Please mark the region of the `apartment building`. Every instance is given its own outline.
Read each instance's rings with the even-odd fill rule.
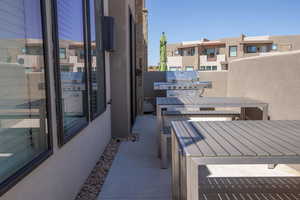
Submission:
[[[128,137],[131,133],[132,124],[141,108],[136,103],[143,94],[139,91],[143,86],[143,82],[136,84],[138,79],[142,79],[143,73],[136,73],[140,67],[136,63],[136,44],[141,43],[139,35],[135,28],[138,22],[136,14],[145,10],[137,6],[141,0],[54,0],[50,1],[38,0],[1,1],[0,40],[0,200],[31,200],[35,199],[52,200],[64,200],[75,199],[76,195],[103,152],[112,137]],[[110,49],[105,45],[110,41]],[[141,49],[141,53],[145,55],[145,49]]]
[[[168,70],[188,70],[215,71],[224,71],[228,70],[230,61],[241,58],[286,51],[300,50],[300,35],[278,36],[249,36],[241,35],[240,37],[232,38],[226,38],[215,40],[202,39],[198,41],[185,42],[174,44],[168,44],[167,48],[168,60]]]

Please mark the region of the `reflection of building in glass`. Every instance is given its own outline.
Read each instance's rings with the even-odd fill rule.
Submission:
[[[26,69],[27,72],[38,72],[43,71],[44,60],[43,51],[43,41],[39,39],[17,39],[12,40],[0,40],[1,44],[9,43],[9,48],[0,48],[0,63],[11,63],[18,64]],[[59,55],[61,64],[61,71],[68,72],[84,72],[84,52],[83,43],[69,40],[61,40],[61,47],[59,51]],[[93,68],[97,67],[96,66],[95,43],[92,43],[92,53],[93,51],[92,64]]]
[[[85,56],[83,44],[82,42],[78,42],[69,40],[60,40],[60,46],[59,53],[60,61],[61,71],[66,72],[84,72],[85,68],[84,67],[85,63],[84,62],[84,56]],[[96,65],[96,55],[93,55],[92,62],[92,66],[95,67]],[[95,43],[92,43],[92,52],[95,52]]]
[[[86,91],[85,84],[85,77],[83,72],[61,72],[62,88],[63,90],[62,95],[64,103],[63,106],[64,111],[66,115],[71,116],[78,115],[82,114],[83,110],[82,104],[84,100],[83,101],[84,92]]]

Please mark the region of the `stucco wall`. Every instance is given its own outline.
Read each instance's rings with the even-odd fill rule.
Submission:
[[[145,99],[153,98],[160,96],[166,96],[166,92],[164,91],[158,91],[153,89],[154,85],[154,82],[166,82],[166,73],[164,72],[145,72],[144,75],[144,91]]]
[[[40,199],[47,200],[73,200],[103,152],[111,137],[111,115],[110,106],[108,106],[106,112],[104,113],[65,145],[61,148],[58,147],[56,124],[55,96],[53,67],[53,59],[49,59],[50,73],[51,89],[51,101],[53,117],[51,124],[53,128],[53,155],[44,162],[15,186],[2,196],[1,195],[0,200],[36,200]],[[109,64],[110,61],[106,62],[107,90],[107,98],[110,98]],[[49,27],[48,28],[51,37],[51,23],[48,23]],[[50,36],[47,43],[51,44],[53,42]],[[47,19],[51,21],[51,16],[47,14]],[[50,1],[46,1],[49,9],[50,7]],[[49,57],[53,58],[51,51],[49,51]],[[106,59],[108,59],[108,54],[106,54]]]
[[[248,97],[264,101],[269,104],[269,114],[271,120],[300,120],[300,51],[295,51],[293,52],[281,53],[273,56],[269,55],[257,57],[241,59],[232,62],[230,66],[230,70],[228,74],[228,96],[241,96]],[[289,165],[289,167],[293,168],[300,172],[300,165]]]
[[[227,95],[227,80],[228,72],[222,71],[224,72],[200,72],[200,81],[212,81],[212,89],[206,89],[204,95],[204,96],[213,97],[223,97]]]
[[[131,130],[131,122],[130,118],[131,112],[131,107],[130,96],[131,92],[130,83],[130,68],[129,43],[129,9],[130,7],[133,17],[135,16],[135,0],[109,0],[109,16],[114,17],[115,21],[115,30],[116,34],[115,41],[115,51],[111,53],[110,58],[110,66],[111,74],[110,72],[111,84],[112,112],[112,135],[115,137],[126,137],[130,134]]]
[[[300,120],[300,51],[295,51],[293,52],[282,53],[275,55],[268,55],[264,56],[241,59],[231,62],[228,77],[228,96],[241,96],[248,97],[264,101],[269,103],[269,112],[271,120],[293,120],[291,119]]]

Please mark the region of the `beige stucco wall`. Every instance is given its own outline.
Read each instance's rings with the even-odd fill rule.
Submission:
[[[200,80],[203,81],[212,81],[212,89],[206,89],[204,95],[204,96],[213,97],[223,97],[227,95],[227,78],[228,72],[222,71],[224,72],[200,72]]]
[[[130,134],[131,130],[131,125],[130,116],[131,112],[130,97],[130,70],[129,45],[129,9],[130,7],[133,17],[135,16],[135,0],[109,0],[109,16],[114,17],[115,21],[115,36],[116,34],[115,43],[115,51],[110,54],[110,69],[111,87],[112,109],[112,135],[116,137],[126,137]]]
[[[195,52],[195,56],[182,56],[182,65],[184,70],[185,68],[185,67],[189,66],[193,66],[196,71],[198,68],[198,62],[197,55]]]
[[[41,199],[46,200],[73,200],[103,152],[111,137],[111,115],[110,106],[108,106],[106,112],[104,113],[65,145],[61,148],[58,147],[58,143],[56,126],[55,93],[54,86],[53,59],[49,59],[51,88],[51,101],[53,117],[51,124],[53,128],[53,146],[54,154],[44,162],[15,186],[2,196],[1,195],[0,200],[37,200]],[[109,61],[106,62],[107,92],[107,98],[110,99]],[[51,30],[51,23],[48,23],[48,30]],[[46,1],[49,9],[50,7],[50,1]],[[49,57],[53,58],[51,51],[49,51]],[[49,37],[48,43],[51,44],[51,37]],[[46,19],[51,20],[49,14]],[[106,52],[106,58],[107,60],[109,55]],[[106,5],[109,0],[105,0]]]
[[[264,101],[269,104],[269,112],[271,120],[300,120],[300,51],[292,51],[294,52],[282,53],[278,54],[278,55],[249,58],[239,60],[231,62],[230,70],[228,74],[228,96],[241,96],[248,97]],[[290,167],[300,172],[300,165],[287,165]]]
[[[293,51],[295,52],[281,53],[274,55],[268,55],[264,56],[241,59],[231,62],[228,77],[228,96],[241,96],[248,97],[264,101],[269,103],[269,113],[272,120],[291,120],[293,119],[300,120],[300,51]]]

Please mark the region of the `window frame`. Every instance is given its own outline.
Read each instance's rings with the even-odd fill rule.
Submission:
[[[87,111],[86,118],[86,122],[70,128],[67,133],[68,133],[68,137],[65,137],[64,124],[63,119],[62,100],[61,102],[62,96],[60,68],[59,45],[59,36],[58,29],[59,31],[58,22],[58,11],[57,4],[58,4],[57,0],[52,0],[52,16],[53,26],[52,25],[53,32],[53,47],[54,67],[55,81],[56,103],[56,113],[57,111],[56,118],[57,126],[58,146],[61,148],[67,143],[81,132],[85,128],[89,125],[90,118],[89,109],[89,73],[88,66],[87,33],[87,19],[86,15],[87,5],[86,0],[80,0],[82,3],[82,7],[83,27],[82,25],[84,47],[83,47],[85,54],[84,58],[85,72],[85,78],[86,94],[84,98],[87,104],[83,104],[83,109]]]
[[[255,53],[259,53],[259,52],[258,48],[260,48],[255,45],[247,45],[246,48],[246,53],[250,54]],[[251,50],[253,49],[250,48],[255,48],[255,52]]]
[[[236,57],[238,56],[238,47],[236,46],[229,46],[229,57]],[[235,56],[233,56],[231,53],[231,49],[234,48],[236,49],[236,51],[235,54],[236,52]]]
[[[47,127],[48,132],[47,136],[48,142],[48,146],[47,150],[41,153],[21,168],[14,173],[12,175],[2,182],[0,182],[0,197],[9,190],[26,177],[33,171],[38,167],[45,161],[53,154],[53,127],[52,129],[53,120],[51,110],[52,106],[51,105],[51,98],[50,83],[51,85],[49,74],[50,74],[49,63],[49,47],[48,42],[49,34],[49,30],[47,27],[47,14],[46,3],[44,0],[40,0],[41,27],[42,31],[43,51],[44,70],[45,86],[45,93],[47,120]]]
[[[278,44],[273,43],[271,47],[271,50],[274,51],[278,51]]]
[[[206,66],[200,66],[199,71],[206,71]]]
[[[90,75],[89,78],[89,94],[92,95],[93,93],[93,79],[92,75],[93,71],[93,65],[92,67],[94,53],[95,53],[96,59],[97,64],[95,68],[101,69],[101,74],[103,79],[104,87],[103,96],[104,94],[104,102],[103,109],[99,112],[94,112],[93,110],[93,106],[91,102],[92,100],[91,95],[89,99],[90,100],[89,104],[90,114],[90,120],[93,121],[106,112],[107,108],[106,83],[106,71],[105,67],[106,65],[105,56],[105,52],[103,46],[103,39],[102,35],[97,37],[97,26],[96,24],[99,23],[101,27],[101,33],[103,33],[103,24],[104,8],[104,4],[103,0],[96,1],[94,0],[87,0],[86,2],[86,6],[87,28],[87,40],[88,62],[88,70]],[[101,41],[101,50],[102,58],[101,63],[98,63],[97,50],[96,48],[93,53],[93,51],[91,37],[91,24],[90,13],[91,15],[90,6],[90,1],[94,1],[94,8],[96,11],[98,7],[98,5],[101,12],[100,14],[99,12],[97,17],[97,13],[98,12],[94,11],[94,15],[96,15],[95,19],[95,37],[96,47]]]
[[[215,58],[217,55],[217,51],[215,47],[211,47],[213,48],[206,48],[206,53],[207,57],[211,58]],[[213,50],[213,52],[209,53],[209,50]]]
[[[185,71],[194,71],[194,66],[185,66]]]
[[[67,53],[66,48],[62,47],[60,49],[59,47],[59,55],[60,59],[65,59],[67,58]],[[64,50],[64,57],[62,58],[60,57],[61,53],[60,51],[63,50]]]

